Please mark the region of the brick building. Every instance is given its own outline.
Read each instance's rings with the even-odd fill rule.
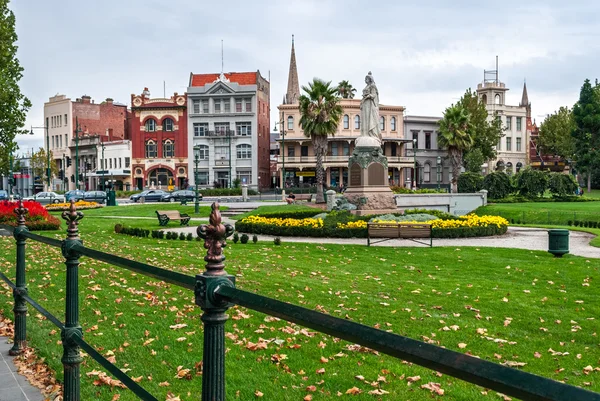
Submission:
[[[231,187],[235,178],[253,188],[268,188],[270,184],[270,83],[257,72],[242,72],[202,74],[190,74],[188,92],[190,140],[188,146],[190,169],[194,166],[194,147],[196,147],[199,158],[197,177],[198,185],[205,187],[212,186]],[[194,175],[190,173],[190,182],[195,181]]]
[[[44,110],[45,124],[48,128],[48,141],[53,160],[59,171],[59,177],[53,177],[52,184],[52,189],[63,190],[75,189],[78,185],[80,189],[97,189],[90,187],[89,181],[84,178],[87,173],[91,173],[99,167],[98,144],[105,141],[120,140],[126,139],[128,135],[127,118],[127,109],[126,105],[115,103],[109,98],[100,103],[95,103],[90,96],[84,95],[74,101],[64,95],[56,95],[44,104]],[[79,167],[79,177],[75,177],[76,173],[76,163]],[[75,135],[76,121],[79,125],[79,132]]]
[[[175,93],[169,98],[151,98],[147,87],[141,95],[131,94],[131,110],[129,114],[129,131],[132,147],[132,167],[134,188],[141,189],[152,187],[166,189],[171,186],[179,189],[187,187],[188,173],[188,141],[187,118],[187,95]]]

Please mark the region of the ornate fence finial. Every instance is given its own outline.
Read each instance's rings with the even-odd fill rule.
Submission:
[[[28,209],[23,206],[23,204],[22,200],[19,200],[19,202],[18,207],[14,209],[14,213],[16,214],[17,218],[17,225],[20,226],[25,226],[26,218],[27,213],[28,215]]]
[[[198,236],[204,239],[204,246],[207,250],[207,255],[203,258],[207,262],[205,274],[218,276],[226,274],[224,270],[224,263],[225,257],[223,254],[223,249],[226,245],[226,238],[230,236],[233,232],[233,228],[230,224],[223,226],[218,202],[214,202],[211,206],[212,210],[209,219],[210,225],[202,225],[198,227],[197,232]]]
[[[69,211],[63,211],[62,215],[61,215],[63,219],[67,222],[68,227],[67,228],[67,239],[79,239],[78,227],[78,223],[84,216],[82,212],[76,211],[76,208],[74,199],[71,199],[71,203]]]

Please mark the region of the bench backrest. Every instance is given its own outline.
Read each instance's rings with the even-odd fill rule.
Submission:
[[[400,238],[431,238],[431,224],[417,224],[413,223],[409,224],[402,224],[402,223],[398,225],[399,233]]]
[[[167,217],[170,219],[181,219],[180,212],[178,211],[171,210],[173,211],[156,211],[157,214],[166,216]]]
[[[398,238],[398,224],[374,223],[368,223],[368,235],[371,237],[379,237]]]
[[[298,200],[310,200],[312,198],[312,194],[297,194],[299,195],[295,195],[295,199]]]

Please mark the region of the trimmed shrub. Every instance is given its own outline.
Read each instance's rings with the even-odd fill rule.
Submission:
[[[186,240],[186,236],[187,237],[185,233],[181,232],[179,235],[179,239],[182,240]]]
[[[240,242],[243,244],[247,244],[249,239],[249,236],[246,234],[242,234],[242,236],[240,238]]]
[[[257,235],[253,235],[252,240],[254,244],[256,244],[258,240],[258,239]]]
[[[193,239],[193,235],[192,233],[188,233],[186,237],[187,241],[192,241]]]
[[[548,184],[548,188],[554,198],[561,198],[574,196],[576,191],[578,188],[578,184],[574,178],[571,174],[551,173],[549,177]]]
[[[404,213],[405,215],[416,214],[427,214],[435,216],[440,219],[443,220],[451,220],[456,219],[456,216],[439,210],[419,209],[412,209],[408,210],[405,210]]]
[[[280,237],[275,237],[274,240],[274,245],[278,245],[277,246],[281,245],[281,241]]]
[[[485,176],[483,180],[483,189],[488,190],[488,199],[500,199],[504,198],[510,194],[512,190],[512,188],[509,176],[505,173],[496,171],[497,172],[492,172]]]
[[[160,231],[159,229],[158,234],[158,238],[160,239],[164,239],[165,234],[164,231]]]
[[[573,221],[569,220],[568,221],[568,226],[572,226],[573,225]]]
[[[235,232],[234,233],[232,239],[236,245],[239,240],[239,235],[237,231]],[[237,225],[239,223],[236,223],[236,227]]]
[[[529,167],[524,169],[515,175],[515,187],[519,194],[529,198],[542,197],[548,186],[549,174],[543,171],[533,169]]]
[[[484,177],[479,173],[469,172],[465,172],[458,177],[457,186],[458,184],[458,193],[472,193],[480,191],[483,187],[483,183]]]

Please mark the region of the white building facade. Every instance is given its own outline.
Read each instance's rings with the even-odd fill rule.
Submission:
[[[90,188],[95,188],[102,190],[113,188],[116,190],[123,190],[127,191],[131,190],[131,171],[132,149],[130,140],[119,140],[115,141],[100,142],[96,146],[97,158],[98,162],[95,171],[87,176],[89,180],[88,184]]]

